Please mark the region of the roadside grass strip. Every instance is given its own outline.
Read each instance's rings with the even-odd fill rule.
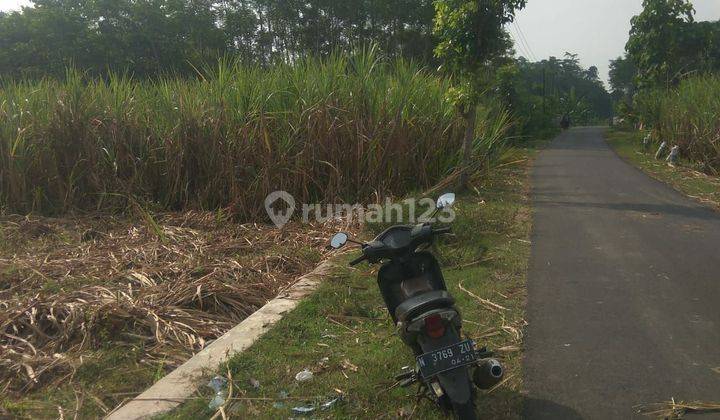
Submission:
[[[652,177],[668,184],[680,192],[707,205],[713,206],[716,210],[720,210],[720,178],[705,174],[697,170],[692,162],[681,159],[678,165],[671,166],[664,160],[658,160],[653,157],[658,146],[653,144],[652,149],[644,147],[642,141],[643,134],[639,131],[622,129],[617,129],[607,132],[607,138],[608,142],[620,157],[638,167]]]
[[[164,418],[282,418],[295,417],[312,408],[312,416],[336,418],[436,418],[443,414],[428,401],[416,398],[416,388],[401,389],[392,379],[403,367],[414,363],[413,356],[396,334],[376,285],[377,266],[361,265],[351,269],[346,263],[352,258],[351,254],[339,258],[340,267],[312,296],[302,303],[248,350],[232,358],[218,374],[228,380],[225,403],[215,410],[208,407],[215,393],[208,386]],[[455,207],[458,219],[452,224],[454,235],[440,241],[436,248],[449,289],[456,299],[464,320],[464,335],[493,350],[506,368],[506,378],[494,389],[478,392],[478,411],[487,418],[518,418],[521,412],[522,396],[521,356],[526,296],[526,275],[530,246],[529,237],[531,221],[528,193],[528,152],[522,151],[524,158],[512,165],[501,166],[476,177],[468,193],[459,197]],[[312,379],[300,382],[295,375],[304,371],[312,372]],[[365,239],[380,231],[384,226],[370,226]]]

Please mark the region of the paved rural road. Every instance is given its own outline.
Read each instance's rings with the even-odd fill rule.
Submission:
[[[637,404],[675,400],[695,400],[720,402],[720,214],[699,205],[622,161],[606,144],[601,128],[578,128],[564,133],[540,154],[533,169],[533,195],[535,214],[529,277],[525,372],[527,395],[524,417],[531,419],[624,419],[638,417],[633,407]],[[720,418],[720,413],[691,418]]]

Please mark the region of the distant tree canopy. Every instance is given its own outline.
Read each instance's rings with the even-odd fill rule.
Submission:
[[[636,89],[635,78],[637,74],[637,68],[634,62],[626,56],[624,56],[610,61],[609,81],[612,95],[614,100],[619,100],[625,97],[632,97]]]
[[[499,83],[507,102],[518,114],[529,120],[525,123],[534,127],[545,122],[547,116],[557,116],[567,114],[577,121],[586,122],[608,118],[612,115],[612,98],[599,78],[598,69],[593,66],[587,69],[580,66],[577,54],[566,53],[562,60],[554,57],[538,62],[531,62],[524,58],[518,59],[514,66],[501,73],[502,77],[512,80]]]
[[[256,63],[268,63],[278,60],[290,61],[308,53],[324,55],[335,49],[374,42],[389,55],[401,55],[431,60],[435,43],[432,37],[432,22],[434,10],[431,0],[201,0],[34,0],[35,8],[25,8],[20,12],[0,13],[0,76],[24,76],[61,75],[69,64],[100,75],[109,70],[128,71],[139,77],[166,72],[191,72],[194,65],[213,60],[225,54],[232,54]]]
[[[243,56],[264,62],[278,56],[288,60],[307,53],[323,55],[335,50],[372,42],[380,46],[386,54],[426,59],[431,58],[435,43],[432,37],[432,25],[434,9],[432,0],[235,0],[222,3],[222,25],[229,39],[230,49],[241,52]]]

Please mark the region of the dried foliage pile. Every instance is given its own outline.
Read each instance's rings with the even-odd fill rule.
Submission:
[[[165,214],[141,223],[106,218],[73,220],[26,218],[12,215],[0,218],[0,393],[23,393],[35,388],[68,380],[83,361],[83,353],[109,345],[118,346],[141,343],[149,360],[161,359],[167,364],[177,364],[235,325],[275,296],[300,275],[310,271],[323,256],[328,236],[339,226],[330,223],[320,226],[287,226],[282,230],[250,224],[235,224],[213,213],[190,212],[182,214]]]
[[[650,417],[662,419],[679,419],[684,418],[686,414],[701,414],[720,413],[720,403],[694,401],[696,402],[677,402],[673,399],[667,402],[658,403],[643,405],[638,407],[638,413]]]

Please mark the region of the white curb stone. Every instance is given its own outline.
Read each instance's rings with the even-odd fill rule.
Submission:
[[[287,313],[296,307],[301,299],[313,292],[334,266],[329,261],[325,261],[313,271],[299,278],[295,284],[211,344],[128,403],[109,414],[105,419],[112,420],[124,420],[145,419],[165,413],[175,408],[194,394],[206,373],[213,373],[232,356],[247,349]]]

